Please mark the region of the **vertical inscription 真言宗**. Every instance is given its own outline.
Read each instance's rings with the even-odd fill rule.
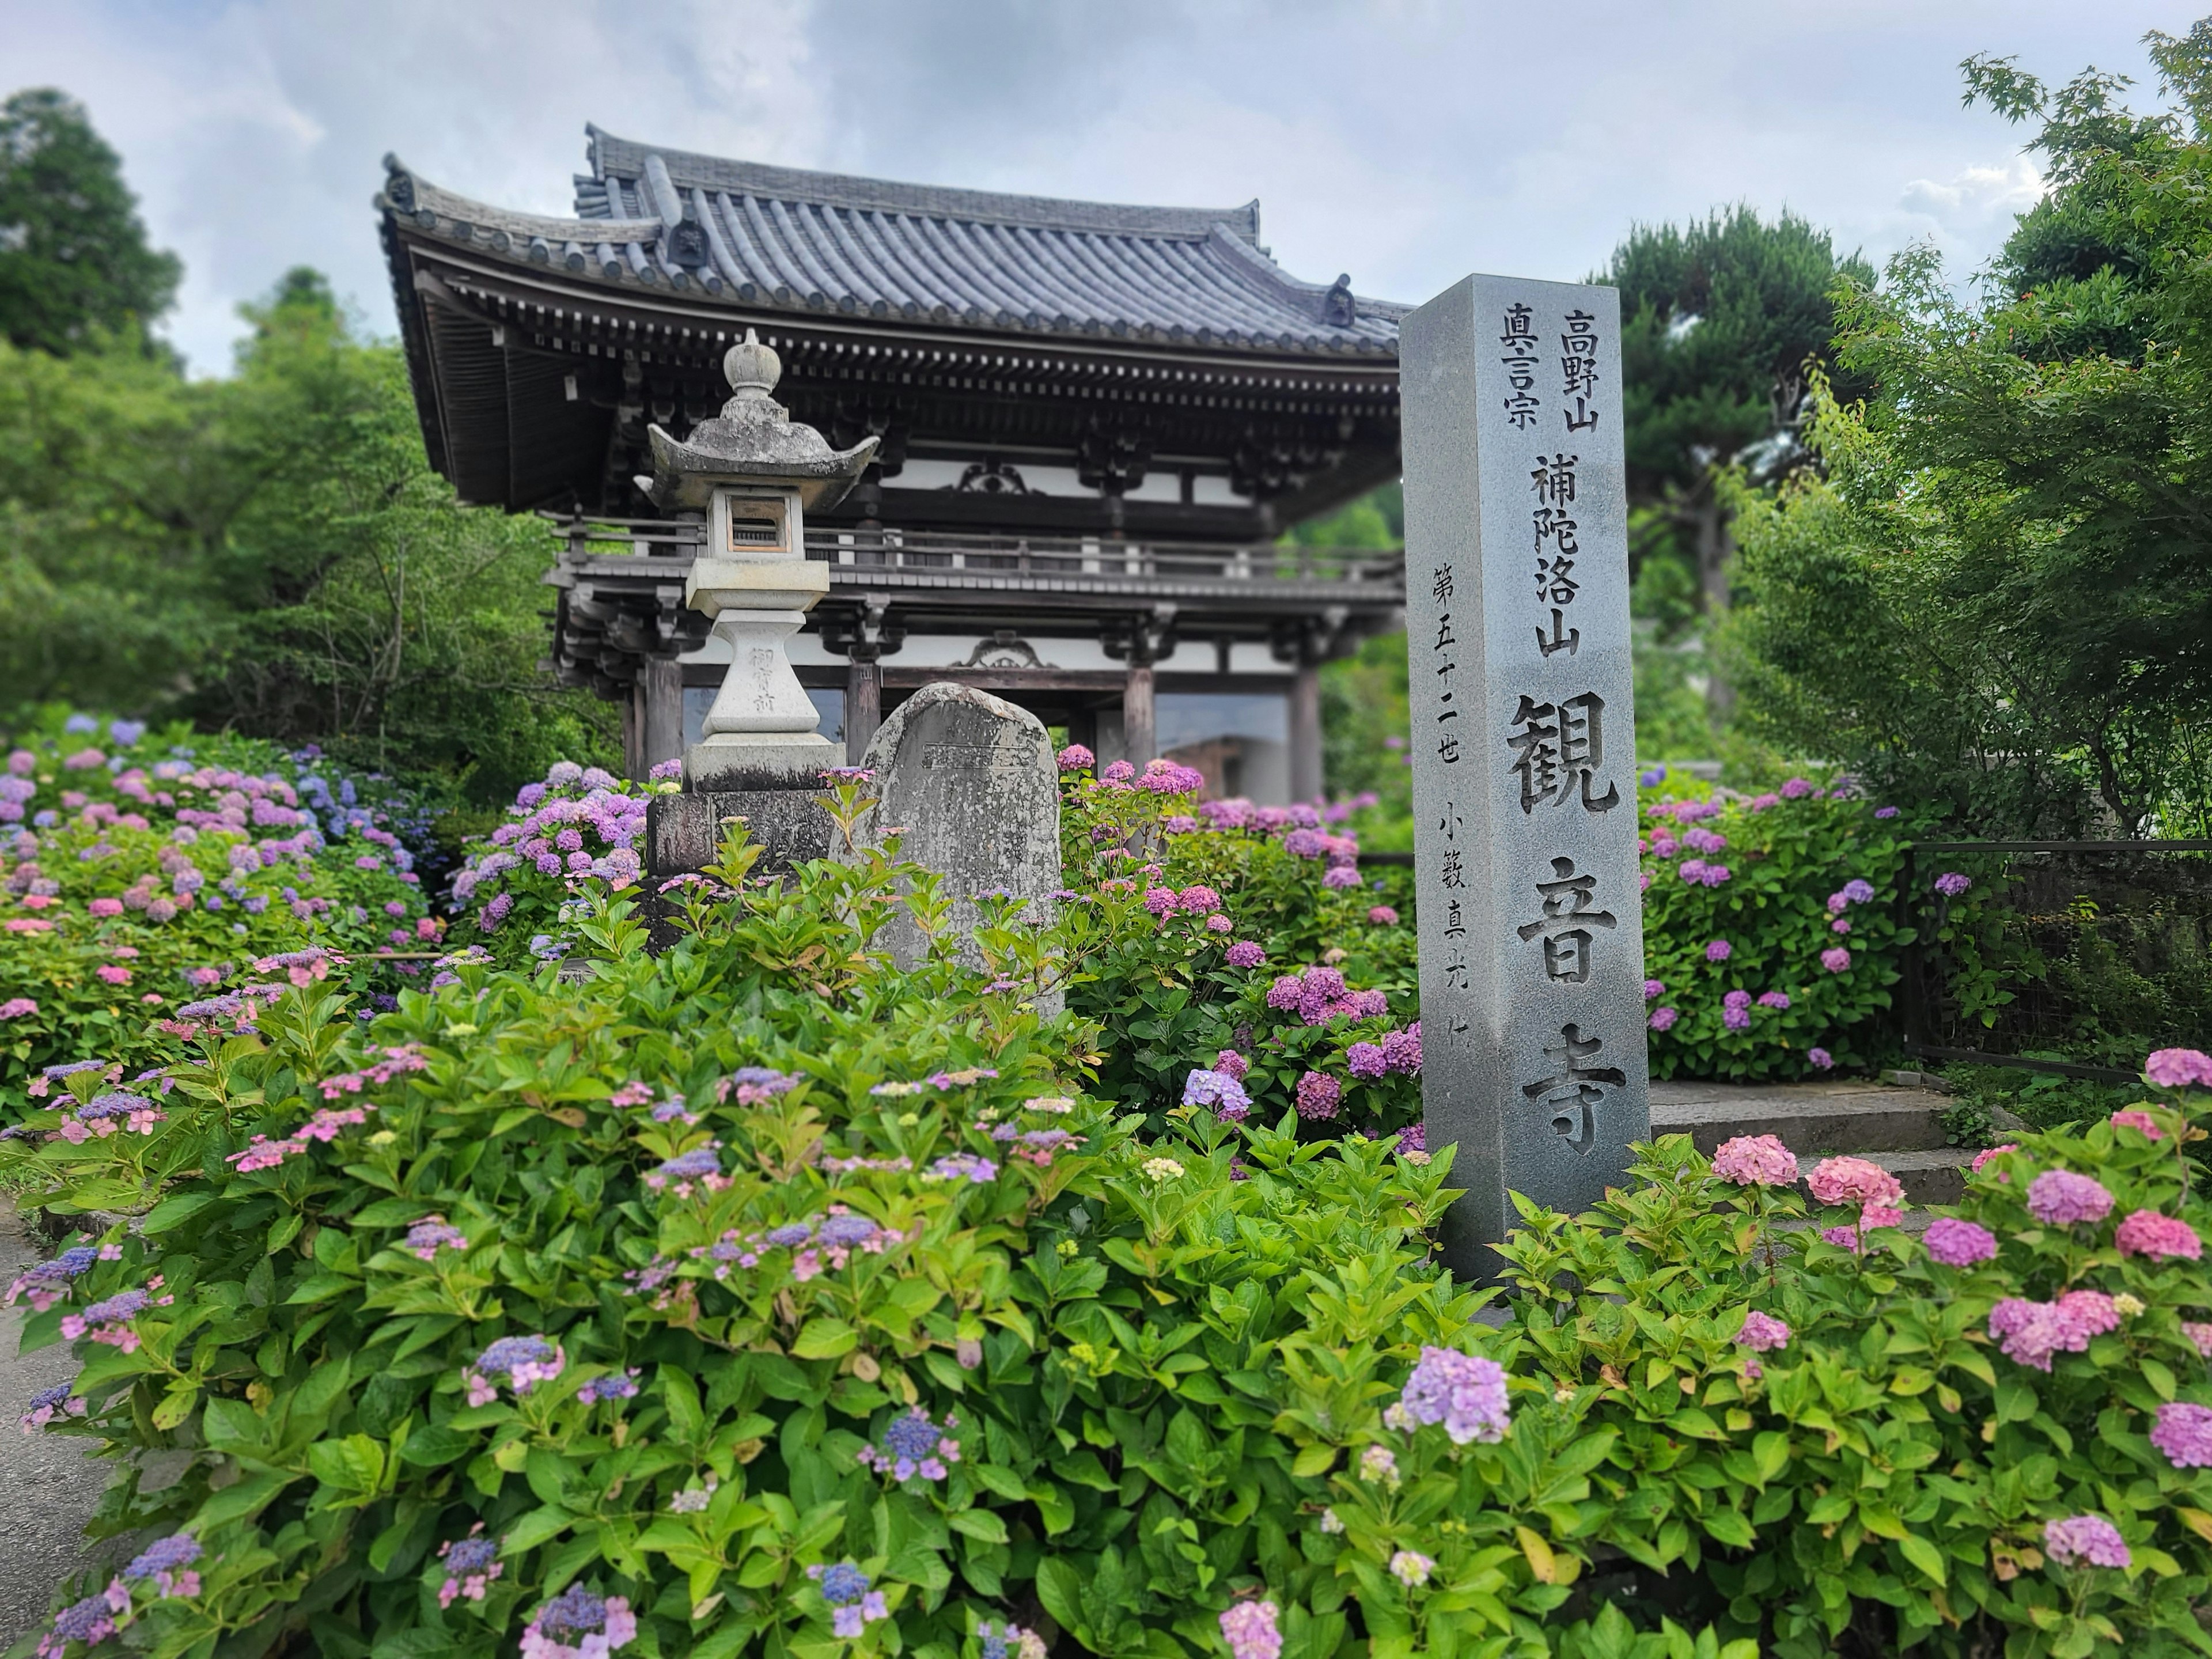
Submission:
[[[1620,1177],[1629,1142],[1648,1133],[1617,295],[1610,289],[1475,276],[1408,316],[1401,336],[1425,1094],[1430,1147],[1456,1146],[1453,1185],[1469,1189],[1447,1224],[1447,1258],[1462,1274],[1487,1277],[1498,1264],[1485,1249],[1516,1220],[1507,1191],[1569,1211],[1586,1206]]]

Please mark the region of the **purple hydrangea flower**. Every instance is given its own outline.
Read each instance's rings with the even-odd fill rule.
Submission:
[[[1403,1389],[1398,1407],[1411,1422],[1424,1425],[1443,1424],[1455,1444],[1500,1441],[1510,1423],[1505,1372],[1497,1361],[1425,1345],[1419,1364]]]
[[[1239,1079],[1222,1071],[1200,1068],[1188,1073],[1181,1103],[1186,1106],[1205,1106],[1212,1108],[1218,1117],[1230,1121],[1239,1121],[1249,1115],[1251,1101]]]
[[[1951,1267],[1966,1267],[1994,1258],[1998,1245],[1991,1231],[1975,1223],[1958,1218],[1942,1217],[1930,1222],[1922,1238],[1932,1260]]]
[[[2183,1468],[2212,1467],[2212,1408],[2186,1401],[2166,1401],[2158,1407],[2155,1423],[2150,1433],[2150,1441],[2175,1467]]]
[[[2048,1224],[2064,1225],[2102,1220],[2114,1205],[2112,1193],[2093,1178],[2067,1170],[2050,1170],[2040,1175],[2029,1186],[2026,1204],[2033,1217]]]
[[[2045,1550],[2052,1561],[2063,1566],[2080,1561],[2096,1566],[2124,1570],[2131,1562],[2131,1553],[2119,1532],[2104,1517],[2087,1514],[2047,1522],[2044,1530]]]

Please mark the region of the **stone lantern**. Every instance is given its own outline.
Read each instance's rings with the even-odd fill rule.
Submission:
[[[750,792],[817,787],[820,771],[842,763],[843,750],[818,734],[818,714],[787,659],[786,642],[829,589],[830,565],[805,556],[805,513],[842,500],[872,459],[878,441],[872,435],[848,451],[834,451],[815,428],[795,422],[770,395],[781,374],[780,357],[748,328],[745,339],[726,353],[723,368],[732,393],[719,416],[698,422],[681,442],[656,424],[648,430],[654,471],[639,483],[664,513],[704,516],[708,537],[687,580],[686,602],[714,618],[713,634],[730,646],[731,663],[705,722],[702,740],[685,750],[683,776],[688,791]]]

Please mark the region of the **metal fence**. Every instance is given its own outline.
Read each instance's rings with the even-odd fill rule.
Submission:
[[[1919,935],[1905,954],[1899,1002],[1906,1052],[1933,1060],[1982,1062],[2115,1083],[2136,1081],[2143,1052],[2164,1046],[2204,1048],[2212,1036],[2212,840],[2095,842],[1921,841],[1910,848],[1900,891],[1901,921]],[[1954,871],[1975,883],[1971,907],[1936,890],[1936,878]]]

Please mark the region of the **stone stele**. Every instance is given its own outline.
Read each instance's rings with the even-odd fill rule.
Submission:
[[[1018,916],[1029,926],[1048,926],[1054,917],[1053,893],[1061,886],[1059,775],[1049,734],[1034,714],[988,693],[965,685],[938,682],[924,687],[894,710],[874,736],[865,755],[878,800],[860,830],[863,844],[877,845],[890,830],[901,830],[900,856],[937,873],[953,903],[947,930],[972,965],[981,964],[971,939],[979,916],[976,897],[1000,890],[1029,902]],[[908,967],[921,958],[924,941],[912,920],[902,911],[882,936],[899,963]]]
[[[1407,583],[1424,1093],[1429,1148],[1455,1146],[1451,1185],[1467,1189],[1443,1225],[1444,1259],[1457,1275],[1492,1278],[1499,1264],[1488,1248],[1518,1221],[1508,1192],[1573,1213],[1620,1182],[1630,1143],[1649,1134],[1618,295],[1613,289],[1474,276],[1406,317],[1401,339]]]

